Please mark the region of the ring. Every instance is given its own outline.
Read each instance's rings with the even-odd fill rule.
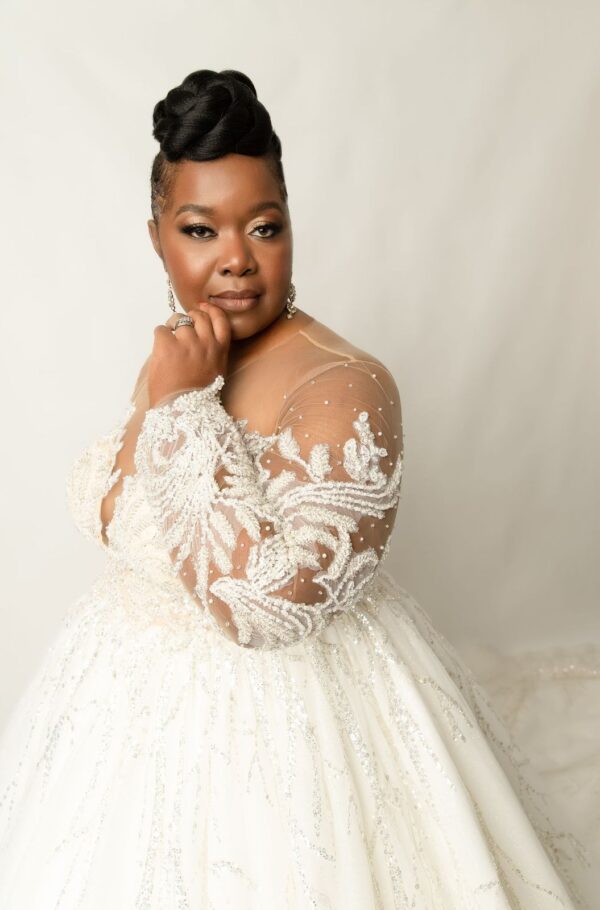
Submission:
[[[172,330],[174,333],[178,327],[183,325],[188,326],[193,326],[194,322],[192,318],[187,315],[182,315],[176,322]]]

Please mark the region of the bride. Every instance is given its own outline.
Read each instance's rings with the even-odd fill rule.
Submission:
[[[401,404],[394,379],[384,365],[296,307],[292,273],[292,234],[278,138],[249,78],[239,71],[194,71],[154,107],[154,135],[161,145],[152,167],[150,237],[168,275],[168,298],[174,314],[155,328],[151,352],[120,418],[77,457],[66,481],[70,510],[79,530],[105,552],[105,567],[89,591],[68,609],[44,660],[10,715],[0,748],[0,906],[14,910],[97,908],[200,908],[352,910],[544,910],[582,906],[576,889],[580,844],[552,823],[551,809],[529,775],[526,761],[467,670],[415,601],[382,569],[400,495],[403,460]]]

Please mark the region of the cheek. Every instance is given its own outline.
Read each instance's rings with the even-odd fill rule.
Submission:
[[[207,270],[207,257],[191,250],[184,244],[180,244],[174,252],[173,260],[182,278],[188,279],[203,275]]]
[[[291,251],[287,249],[278,251],[276,255],[265,257],[264,261],[260,263],[260,268],[266,280],[272,295],[273,293],[281,295],[286,295],[291,278],[292,262]]]

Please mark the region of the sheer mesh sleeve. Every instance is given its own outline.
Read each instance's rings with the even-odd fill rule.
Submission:
[[[147,411],[136,445],[135,464],[173,567],[201,609],[209,610],[220,631],[241,646],[270,649],[287,646],[323,629],[336,616],[349,608],[373,575],[387,548],[399,496],[402,467],[402,436],[400,403],[395,383],[385,367],[349,361],[322,369],[285,397],[274,435],[267,437],[244,431],[244,422],[233,419],[220,402],[221,376],[204,389],[187,390],[165,398]]]

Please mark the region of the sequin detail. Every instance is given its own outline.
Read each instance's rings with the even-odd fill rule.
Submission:
[[[0,906],[18,910],[53,907],[58,910],[236,908],[251,910],[552,910],[574,907],[568,892],[579,846],[568,834],[553,827],[543,798],[529,778],[527,764],[472,677],[414,599],[380,567],[388,546],[402,458],[401,435],[388,409],[398,410],[398,399],[380,365],[342,363],[289,392],[277,437],[264,437],[224,418],[213,391],[191,397],[184,418],[174,403],[150,416],[139,459],[163,457],[165,473],[182,453],[167,503],[181,502],[186,523],[170,525],[157,510],[153,473],[125,476],[105,547],[100,538],[99,510],[125,423],[90,447],[75,463],[67,483],[69,505],[81,532],[104,548],[106,564],[89,591],[69,608],[44,659],[11,716],[0,749]],[[282,568],[280,608],[299,590],[312,592],[312,613],[334,615],[335,596],[341,608],[328,624],[302,625],[293,637],[257,625],[250,648],[224,634],[203,598],[222,595],[224,578],[248,584],[248,554],[269,572]],[[212,522],[211,555],[201,597],[183,581],[185,546],[199,539],[189,490]],[[223,573],[214,549],[229,538],[227,527],[211,516],[230,491],[237,543],[224,552],[231,570]],[[357,398],[336,397],[342,374]],[[348,569],[357,555],[363,560],[358,580]],[[305,447],[297,428],[306,424],[312,437]],[[247,514],[240,520],[238,495],[244,492]],[[196,443],[199,421],[207,422],[202,444]],[[217,474],[212,476],[200,458],[209,455]],[[182,465],[194,466],[192,488]],[[297,525],[283,519],[308,511]]]
[[[399,498],[402,463],[400,458],[387,476],[379,463],[389,452],[376,442],[366,410],[348,424],[356,435],[343,441],[343,461],[332,466],[330,445],[315,442],[303,451],[290,426],[249,454],[237,423],[226,413],[218,397],[224,378],[219,376],[208,388],[182,394],[146,413],[136,447],[136,466],[166,549],[172,554],[175,573],[185,568],[195,580],[192,592],[201,608],[211,610],[211,594],[227,605],[238,644],[266,649],[285,646],[321,631],[334,617],[350,607],[376,571],[388,536],[383,519],[389,517]],[[378,519],[369,523],[373,544],[355,551],[352,540],[368,517]],[[249,544],[243,555],[236,551],[246,538]],[[301,581],[310,574],[310,587]]]

